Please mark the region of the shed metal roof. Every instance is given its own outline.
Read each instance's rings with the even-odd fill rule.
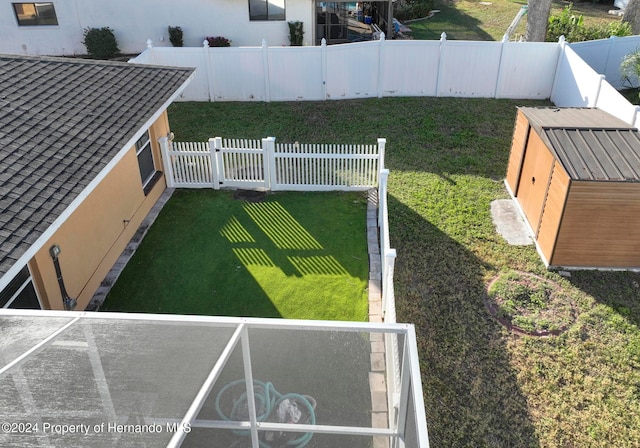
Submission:
[[[618,118],[606,112],[596,108],[569,108],[547,107],[538,108],[532,107],[521,107],[520,109],[527,117],[530,124],[539,131],[543,127],[568,128],[575,128],[588,129],[592,128],[601,129],[628,129],[632,127],[629,124]]]
[[[544,133],[556,154],[558,159],[572,179],[581,180],[604,181],[640,181],[640,137],[637,131],[632,129],[569,129],[545,128]]]
[[[521,108],[531,124],[565,169],[570,177],[576,180],[597,181],[640,182],[640,133],[629,124],[601,110],[593,108]]]
[[[61,58],[0,55],[0,278],[16,263],[46,230],[134,136],[190,78],[194,69],[145,66],[116,62]]]

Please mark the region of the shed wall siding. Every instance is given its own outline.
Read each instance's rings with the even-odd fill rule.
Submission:
[[[508,163],[506,181],[514,195],[517,195],[517,189],[521,171],[523,158],[525,151],[525,146],[530,127],[527,119],[523,112],[519,110],[517,114],[509,159]]]
[[[537,239],[538,245],[548,263],[553,264],[553,256],[556,239],[562,221],[563,211],[570,183],[570,178],[558,161],[554,161],[551,179],[545,202],[541,221]]]
[[[600,182],[573,181],[566,205],[553,259],[553,266],[600,267],[640,267],[640,227],[637,223],[640,219],[640,183]]]
[[[49,249],[50,245],[57,244],[61,247],[60,264],[66,288],[70,296],[78,299],[78,310],[84,309],[104,278],[137,230],[140,224],[166,187],[164,177],[159,180],[146,197],[143,192],[135,147],[132,147],[123,158],[76,210],[32,260],[30,264],[44,308],[62,309],[61,295]],[[166,135],[169,130],[166,112],[151,126],[150,133],[156,170],[163,170],[157,138]]]

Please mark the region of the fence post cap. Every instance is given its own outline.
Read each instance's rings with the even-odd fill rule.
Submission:
[[[261,43],[262,47],[267,47],[267,42],[265,38],[263,38]]]
[[[396,258],[397,256],[397,254],[396,249],[392,248],[386,251],[385,256],[387,258]]]
[[[384,32],[381,32],[380,35],[380,39],[378,40],[383,41],[384,41],[386,37]]]
[[[445,32],[442,32],[440,38],[441,41],[445,41],[447,38],[447,36]]]
[[[147,48],[153,48],[153,41],[149,38],[146,42]]]
[[[325,38],[322,38],[321,42],[321,46],[323,46],[323,47],[327,45],[326,40]]]
[[[209,47],[209,43],[207,39],[204,39],[203,42],[203,46],[205,47]]]
[[[378,138],[377,141],[379,143],[386,143],[386,138]]]

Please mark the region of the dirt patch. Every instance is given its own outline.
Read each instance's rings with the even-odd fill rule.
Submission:
[[[575,321],[577,314],[577,306],[571,294],[564,289],[561,285],[552,280],[532,274],[518,271],[509,271],[494,278],[488,285],[485,300],[486,306],[492,316],[499,322],[513,332],[533,336],[547,336],[558,335],[567,330]]]
[[[235,190],[233,197],[235,199],[255,203],[260,202],[264,202],[267,193],[265,191],[245,190]]]

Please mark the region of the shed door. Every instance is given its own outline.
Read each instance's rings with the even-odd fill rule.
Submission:
[[[550,177],[554,159],[551,153],[546,147],[536,132],[530,132],[525,154],[520,178],[519,180],[517,198],[524,211],[526,217],[536,236],[537,237],[541,217],[546,197]]]
[[[519,110],[516,119],[515,126],[507,169],[506,181],[513,194],[517,196],[518,192],[517,188],[521,173],[522,164],[528,136],[530,131],[529,123],[523,112]]]

